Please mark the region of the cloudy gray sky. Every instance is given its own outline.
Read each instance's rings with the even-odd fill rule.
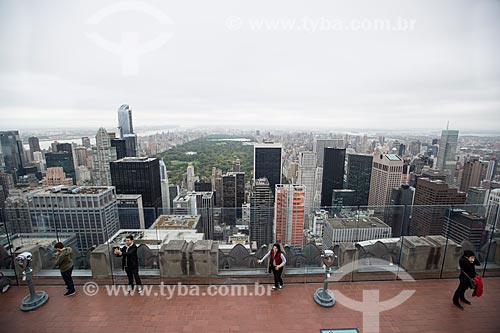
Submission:
[[[500,1],[432,1],[426,0],[404,1],[236,1],[232,0],[192,1],[77,1],[1,0],[0,8],[0,128],[116,126],[116,111],[123,102],[132,105],[135,125],[249,125],[336,128],[443,128],[450,119],[453,128],[464,130],[500,130]]]

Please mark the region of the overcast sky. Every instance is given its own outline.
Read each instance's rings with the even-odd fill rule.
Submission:
[[[500,1],[429,1],[425,0],[407,1],[259,1],[159,1],[79,1],[1,0],[0,8],[0,129],[117,126],[117,108],[125,102],[133,108],[135,125],[225,125],[272,126],[350,128],[444,128],[448,119],[452,128],[463,130],[500,130]],[[390,21],[396,30],[371,28],[376,20]]]

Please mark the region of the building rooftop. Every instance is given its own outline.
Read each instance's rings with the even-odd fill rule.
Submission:
[[[358,216],[360,217],[336,218],[328,218],[328,221],[333,228],[334,229],[339,229],[362,228],[391,228],[377,217],[372,217]]]
[[[112,189],[112,187],[100,186],[71,186],[59,185],[59,186],[40,188],[41,189],[36,189],[30,192],[31,195],[54,195],[59,194],[64,195],[69,194],[88,195],[99,194]]]
[[[138,229],[121,229],[111,237],[106,243],[109,244],[114,243],[124,245],[126,236],[131,234],[134,238],[134,242],[138,244],[147,244],[150,249],[158,250],[162,244],[167,243],[171,240],[183,240],[196,242],[196,241],[204,239],[204,233],[199,233],[195,230],[184,230],[180,229],[172,230],[168,230]]]
[[[206,285],[197,285],[187,291],[198,290],[197,294],[174,292],[169,298],[166,288],[160,289],[159,285],[146,285],[144,294],[109,296],[102,284],[94,295],[86,295],[81,284],[76,285],[77,294],[72,297],[63,297],[64,287],[60,278],[57,286],[35,286],[36,290],[45,290],[50,297],[47,303],[33,312],[25,313],[19,310],[20,301],[28,292],[27,287],[13,287],[2,295],[2,306],[0,310],[0,326],[4,332],[195,332],[211,333],[216,332],[260,332],[320,333],[322,329],[337,329],[354,328],[361,332],[405,332],[446,333],[469,332],[495,333],[500,331],[500,321],[498,317],[500,278],[484,278],[487,289],[481,298],[470,297],[470,290],[466,295],[472,302],[472,306],[464,305],[465,312],[455,308],[451,302],[451,297],[458,284],[458,279],[442,280],[421,280],[414,282],[391,281],[379,282],[331,283],[330,287],[337,298],[337,304],[332,308],[323,308],[315,303],[312,296],[316,289],[321,287],[320,283],[302,284],[288,284],[285,274],[285,289],[260,296],[221,296],[207,296],[210,287]],[[409,299],[375,317],[373,313],[364,323],[362,312],[352,309],[353,305],[341,299],[362,301],[364,291],[375,290],[380,294],[381,302],[393,299],[406,290],[414,291]],[[271,309],[279,309],[280,320],[276,321],[276,313]],[[251,284],[248,290],[253,291],[255,285]],[[224,290],[231,286],[223,285]]]
[[[200,217],[199,215],[160,215],[150,227],[152,229],[195,229],[199,221]]]
[[[147,157],[124,157],[124,158],[111,162],[114,163],[125,163],[123,162],[130,163],[132,162],[137,163],[149,162],[152,161],[157,160],[157,158]]]

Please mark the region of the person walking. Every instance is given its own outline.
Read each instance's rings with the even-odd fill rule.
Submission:
[[[74,284],[72,277],[73,266],[72,254],[72,250],[70,247],[66,248],[62,242],[58,242],[53,246],[56,250],[56,258],[55,267],[59,267],[62,277],[66,285],[67,292],[63,296],[71,296],[77,294],[75,289]]]
[[[134,280],[137,285],[138,289],[138,293],[141,294],[143,290],[141,281],[138,270],[139,268],[137,252],[138,247],[134,244],[132,235],[127,235],[125,241],[125,246],[121,247],[123,249],[115,248],[114,253],[117,257],[122,257],[122,269],[124,269],[127,275],[128,279],[128,285],[127,292],[129,293],[133,290],[134,286]]]
[[[256,261],[260,264],[266,259],[270,256],[269,265],[269,272],[273,271],[274,279],[274,287],[271,289],[275,290],[282,289],[284,285],[282,278],[283,269],[286,264],[286,258],[281,250],[281,247],[279,243],[275,243],[270,251],[261,259]]]
[[[477,274],[476,275],[475,267],[480,265],[479,261],[475,257],[474,252],[469,250],[465,250],[463,256],[459,259],[459,264],[461,271],[459,277],[459,285],[454,294],[453,299],[453,303],[458,309],[464,310],[464,309],[460,302],[467,304],[471,304],[472,303],[465,298],[465,293],[468,288],[473,288],[471,280],[475,278]]]

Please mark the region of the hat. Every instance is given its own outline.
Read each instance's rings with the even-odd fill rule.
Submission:
[[[475,256],[473,251],[469,250],[465,250],[464,252],[464,256],[466,257]]]

